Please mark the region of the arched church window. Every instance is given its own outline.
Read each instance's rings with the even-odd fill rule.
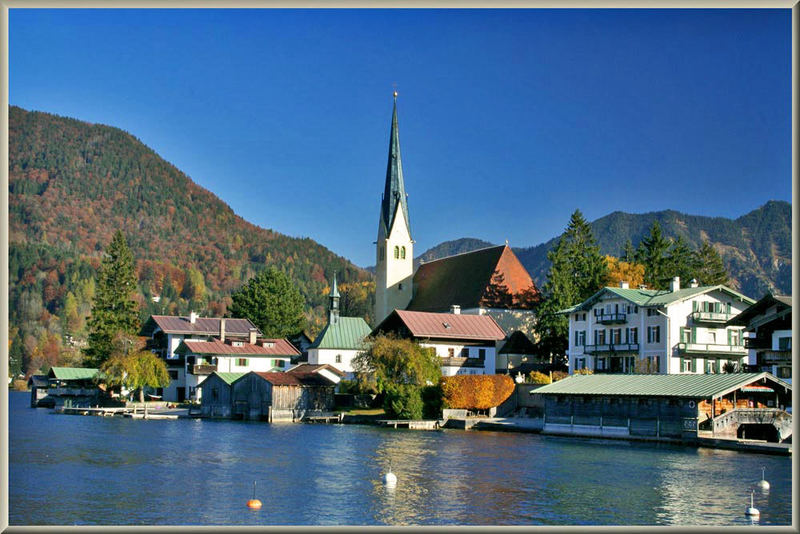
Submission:
[[[400,257],[401,259],[405,259],[406,257],[406,250],[404,246],[402,246],[400,252]]]
[[[399,248],[400,247],[396,246],[394,248],[394,258],[397,259],[399,258]]]

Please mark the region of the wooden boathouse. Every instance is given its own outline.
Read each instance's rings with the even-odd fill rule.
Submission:
[[[531,395],[540,395],[544,405],[543,433],[668,441],[695,442],[700,438],[755,439],[770,442],[786,442],[792,435],[791,385],[766,372],[756,373],[655,375],[575,375],[532,391]]]

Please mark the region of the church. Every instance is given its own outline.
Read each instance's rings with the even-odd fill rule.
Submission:
[[[530,275],[507,244],[473,251],[423,263],[415,271],[412,234],[401,159],[397,110],[397,92],[394,92],[394,103],[391,124],[388,159],[384,190],[381,203],[376,246],[376,285],[374,321],[377,326],[395,310],[491,316],[508,335],[519,329],[530,336],[533,320],[533,307],[540,295]]]

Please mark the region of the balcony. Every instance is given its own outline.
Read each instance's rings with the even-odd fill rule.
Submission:
[[[720,355],[743,356],[747,356],[747,348],[743,346],[739,345],[713,344],[697,343],[687,343],[683,342],[677,344],[678,352],[688,354]]]
[[[200,364],[196,364],[191,367],[190,374],[197,375],[209,375],[217,370],[217,365]]]
[[[744,344],[745,348],[750,349],[767,349],[771,348],[771,338],[744,338]]]
[[[721,312],[716,312],[696,311],[690,314],[691,319],[696,323],[719,324],[725,324],[732,316],[732,314]]]
[[[602,313],[596,316],[596,320],[598,323],[606,325],[611,324],[621,324],[626,322],[626,313]]]
[[[618,343],[616,344],[607,344],[585,345],[584,348],[584,353],[590,354],[627,353],[638,353],[639,349],[639,343]]]
[[[456,367],[479,368],[483,368],[485,365],[485,360],[478,358],[449,357],[448,357],[440,357],[441,367]]]
[[[757,357],[759,363],[768,364],[787,363],[791,363],[792,358],[792,354],[791,350],[768,350],[759,353]]]

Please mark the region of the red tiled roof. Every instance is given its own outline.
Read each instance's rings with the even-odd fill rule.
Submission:
[[[181,343],[186,346],[191,353],[198,354],[235,355],[244,354],[258,356],[295,356],[300,354],[289,342],[284,339],[270,340],[276,343],[273,347],[264,347],[260,344],[255,344],[243,343],[242,346],[235,346],[218,340],[208,341],[198,341],[186,340]]]
[[[439,312],[449,311],[451,305],[460,305],[462,309],[485,307],[507,308],[512,307],[526,307],[518,301],[520,293],[531,290],[534,295],[538,295],[538,291],[530,275],[507,244],[478,250],[424,263],[419,266],[413,278],[414,296],[407,309],[417,311],[426,311]]]
[[[331,386],[333,384],[323,376],[313,373],[297,373],[275,372],[255,372],[253,373],[274,385],[279,386]]]
[[[181,334],[195,334],[220,335],[220,318],[196,318],[195,323],[191,323],[190,317],[174,316],[152,315],[143,326],[141,335],[151,336],[156,327],[160,328],[164,333]],[[225,318],[225,334],[240,337],[249,335],[250,329],[256,329],[257,334],[262,334],[249,319]]]
[[[391,324],[398,318],[414,338],[437,338],[475,340],[500,340],[505,338],[505,333],[491,316],[483,315],[453,314],[422,312],[403,310],[394,310],[373,332],[387,329],[391,330]]]

